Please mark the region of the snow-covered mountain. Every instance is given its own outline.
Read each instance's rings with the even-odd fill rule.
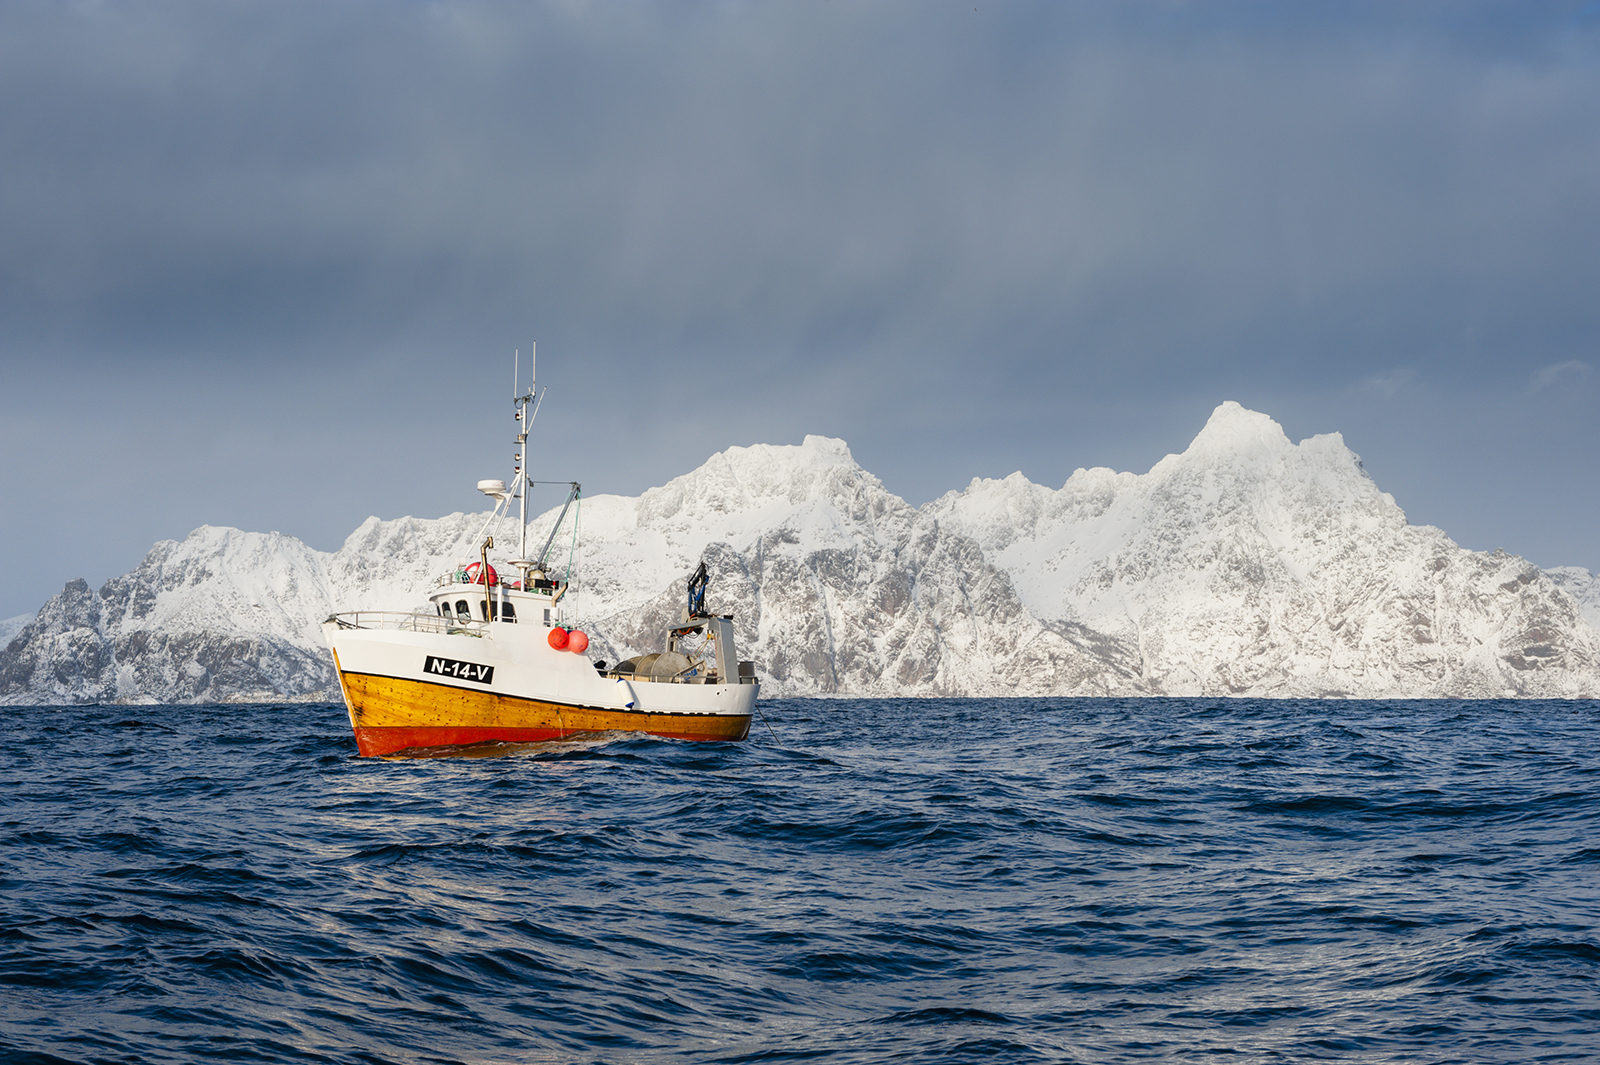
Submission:
[[[34,620],[36,615],[22,615],[0,621],[0,647],[7,645],[14,637],[18,635],[27,624]]]
[[[615,659],[659,647],[662,629],[679,615],[684,577],[703,556],[714,574],[708,606],[735,615],[742,656],[754,659],[770,694],[975,695],[1585,696],[1600,696],[1600,590],[1588,571],[1569,567],[1546,574],[1516,556],[1465,551],[1433,527],[1412,527],[1335,433],[1292,444],[1272,419],[1229,402],[1218,408],[1191,446],[1142,475],[1079,469],[1059,491],[1030,483],[1020,475],[974,483],[917,509],[890,493],[835,440],[809,436],[802,445],[729,448],[694,471],[635,498],[600,496],[582,500],[575,586],[567,617],[593,634],[591,657]],[[416,607],[436,574],[473,555],[485,514],[366,521],[336,553],[316,552],[291,537],[203,527],[180,542],[158,543],[138,569],[94,591],[74,580],[0,652],[0,702],[203,701],[338,697],[317,625],[333,610]]]
[[[1554,567],[1544,572],[1560,588],[1568,593],[1578,603],[1581,615],[1593,627],[1600,630],[1600,577],[1580,567]]]
[[[1586,571],[1564,569],[1559,583],[1519,557],[1465,551],[1436,528],[1411,526],[1392,498],[1379,490],[1336,433],[1292,444],[1272,419],[1228,402],[1219,407],[1185,453],[1166,457],[1144,476],[1079,469],[1058,492],[1031,484],[1018,474],[1001,481],[978,481],[925,507],[926,513],[978,540],[987,558],[1010,576],[1029,612],[1047,624],[1074,623],[1137,645],[1143,682],[1164,693],[1379,697],[1405,694],[1480,696],[1595,693],[1598,640],[1574,596]]]

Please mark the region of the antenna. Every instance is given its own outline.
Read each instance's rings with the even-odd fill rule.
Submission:
[[[537,386],[534,377],[536,344],[530,348],[530,390],[526,396],[520,393],[520,349],[514,349],[514,403],[517,407],[518,428],[517,447],[518,474],[520,487],[520,537],[519,560],[527,560],[528,495],[531,486],[529,471],[527,440],[533,418],[537,414],[538,404],[536,398]],[[528,570],[524,566],[523,573],[525,584]],[[529,411],[529,401],[533,401],[533,411]]]

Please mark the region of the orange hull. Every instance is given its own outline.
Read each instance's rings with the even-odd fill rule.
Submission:
[[[751,715],[666,713],[581,707],[395,677],[340,672],[340,679],[359,751],[363,755],[389,755],[412,749],[497,742],[539,742],[610,731],[634,732],[669,738],[692,740],[737,741],[747,737]]]

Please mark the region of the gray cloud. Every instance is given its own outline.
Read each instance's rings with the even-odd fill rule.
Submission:
[[[1407,385],[1417,377],[1417,372],[1409,367],[1398,367],[1365,377],[1360,384],[1362,388],[1386,400],[1392,400]]]
[[[1531,387],[1534,391],[1555,387],[1579,385],[1587,381],[1593,369],[1588,363],[1577,360],[1567,360],[1562,362],[1543,367],[1532,376]]]
[[[431,513],[475,504],[429,476],[471,484],[499,439],[475,427],[441,437],[427,428],[473,417],[436,404],[504,379],[510,349],[538,339],[553,395],[546,426],[597,487],[637,492],[725,446],[826,431],[849,439],[862,462],[912,500],[1013,468],[1057,484],[1078,464],[1141,468],[1187,441],[1216,402],[1232,397],[1275,414],[1294,435],[1342,429],[1405,505],[1474,545],[1493,535],[1545,562],[1600,564],[1589,542],[1451,503],[1500,468],[1473,450],[1485,437],[1509,454],[1527,434],[1581,421],[1593,380],[1496,405],[1546,369],[1593,357],[1600,180],[1595,18],[1585,5],[909,5],[376,3],[159,3],[9,4],[0,15],[0,316],[10,424],[37,416],[59,425],[82,384],[129,396],[107,424],[129,439],[128,536],[180,535],[199,520],[284,528],[325,546],[370,511]],[[67,440],[42,450],[7,435],[13,497],[44,501],[94,454]],[[1592,444],[1580,429],[1543,441],[1550,496],[1594,484]],[[74,573],[54,573],[9,595],[18,611]],[[307,469],[360,468],[335,491]],[[1455,448],[1436,455],[1409,436],[1425,428]],[[29,544],[33,518],[6,525],[7,543]],[[272,454],[205,462],[269,440]]]

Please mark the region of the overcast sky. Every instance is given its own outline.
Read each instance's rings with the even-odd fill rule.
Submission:
[[[583,480],[587,492],[640,493],[731,445],[842,436],[860,463],[911,503],[1015,470],[1052,487],[1088,465],[1140,472],[1187,443],[1226,398],[1274,416],[1293,439],[1337,430],[1416,524],[1437,524],[1463,545],[1600,570],[1600,3],[1509,3],[750,3],[14,0],[0,5],[0,618],[31,612],[75,576],[98,584],[137,565],[151,544],[208,524],[284,532],[331,550],[363,519],[477,509],[476,479],[510,474],[512,350],[537,344],[548,400],[536,426],[537,474]]]

